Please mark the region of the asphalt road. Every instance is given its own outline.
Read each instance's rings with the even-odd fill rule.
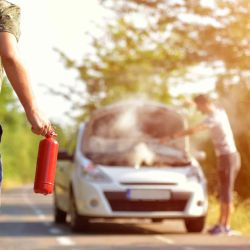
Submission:
[[[242,236],[210,236],[206,234],[187,234],[181,221],[166,221],[162,223],[153,224],[148,221],[110,221],[112,222],[97,221],[92,224],[89,232],[84,234],[72,234],[67,224],[59,226],[53,223],[52,208],[52,196],[45,196],[33,194],[31,187],[26,187],[5,191],[2,194],[2,205],[0,215],[0,250],[54,250],[58,249],[77,250],[175,250],[250,250],[250,237]]]

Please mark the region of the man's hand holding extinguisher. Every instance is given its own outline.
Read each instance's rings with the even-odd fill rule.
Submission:
[[[35,107],[26,109],[24,104],[25,109],[27,118],[31,125],[31,129],[33,133],[46,137],[40,141],[39,146],[36,166],[36,170],[34,184],[34,193],[40,193],[45,195],[53,193],[54,188],[54,182],[56,170],[56,166],[58,151],[58,144],[56,140],[57,135],[54,129],[48,119]]]
[[[54,132],[54,128],[52,126],[50,122],[45,116],[45,115],[41,113],[38,109],[31,109],[31,110],[26,112],[27,118],[31,125],[31,128],[32,132],[38,135],[41,135],[46,136],[46,134],[48,134],[52,132]]]

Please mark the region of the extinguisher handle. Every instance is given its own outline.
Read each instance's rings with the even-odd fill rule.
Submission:
[[[53,130],[49,131],[45,136],[47,138],[48,138],[55,137],[53,138],[57,137],[57,133]]]

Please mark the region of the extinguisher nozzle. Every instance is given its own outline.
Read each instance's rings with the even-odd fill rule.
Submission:
[[[57,133],[53,130],[51,131],[49,131],[45,136],[46,138],[53,137],[57,137]]]

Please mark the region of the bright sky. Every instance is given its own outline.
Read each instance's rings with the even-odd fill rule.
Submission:
[[[32,84],[38,103],[45,114],[51,119],[62,122],[69,122],[62,115],[65,110],[68,110],[69,106],[63,99],[48,94],[42,84],[52,87],[56,89],[60,89],[60,83],[72,84],[76,81],[77,75],[74,71],[65,70],[64,66],[59,60],[59,55],[52,49],[58,48],[74,59],[80,60],[88,48],[84,36],[84,32],[94,30],[92,21],[100,22],[107,13],[98,3],[97,0],[86,1],[82,0],[8,0],[17,4],[22,8],[21,25],[21,36],[19,46],[24,61],[28,69]]]

